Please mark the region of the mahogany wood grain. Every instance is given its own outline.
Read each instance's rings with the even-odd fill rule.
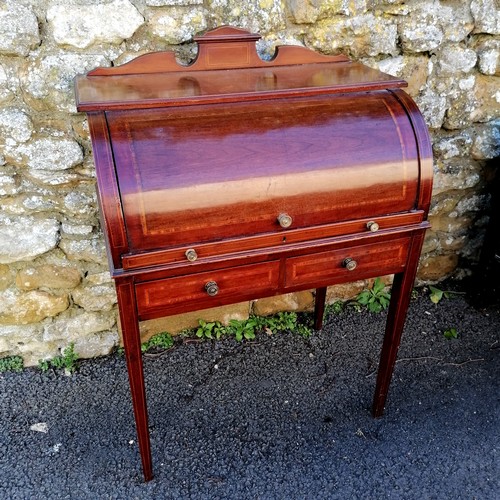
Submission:
[[[380,94],[376,101],[368,94],[352,94],[328,98],[287,100],[263,107],[258,103],[193,108],[186,112],[181,109],[107,113],[131,249],[139,251],[219,240],[222,233],[227,238],[270,232],[279,228],[277,217],[284,212],[293,218],[292,228],[308,227],[329,222],[380,216],[416,208],[419,167],[415,136],[405,111],[391,93]],[[360,199],[359,194],[368,188],[377,195]]]
[[[205,244],[197,242],[193,245],[176,247],[163,250],[126,254],[121,257],[124,270],[142,269],[154,266],[170,264],[187,265],[185,251],[192,247],[197,253],[198,257],[197,261],[198,265],[211,258],[221,256],[230,260],[235,254],[246,253],[261,249],[285,251],[293,251],[297,245],[306,242],[312,242],[334,237],[346,237],[350,235],[361,235],[374,236],[384,234],[393,229],[400,229],[415,227],[422,223],[425,215],[423,211],[418,210],[386,216],[363,218],[356,220],[316,226],[298,229],[284,229],[278,228],[274,232],[261,235],[236,238],[228,238],[221,241]],[[373,221],[378,223],[380,228],[376,233],[371,233],[367,227],[368,223]]]
[[[424,120],[412,99],[400,89],[407,83],[342,56],[325,56],[301,47],[280,47],[270,61],[261,60],[254,45],[261,36],[224,25],[197,38],[198,56],[189,66],[179,65],[173,52],[146,54],[120,67],[98,68],[76,79],[77,109],[87,112],[97,175],[99,207],[112,275],[116,282],[121,327],[145,481],[153,477],[145,390],[138,321],[277,294],[316,288],[314,327],[322,327],[327,286],[396,272],[373,404],[373,415],[382,415],[393,370],[427,222],[432,185],[432,150]],[[343,265],[346,258],[355,259],[357,266],[350,270]],[[187,260],[188,249],[196,253],[194,261]]]
[[[129,252],[118,185],[115,172],[110,138],[105,116],[103,112],[88,113],[88,122],[92,142],[94,161],[100,168],[96,168],[97,184],[97,195],[101,225],[104,233],[110,269],[113,275],[114,269],[122,268],[121,256]]]
[[[214,307],[275,294],[279,287],[279,261],[272,261],[263,263],[234,267],[172,278],[145,282],[136,284],[136,290],[139,312],[139,319],[144,320],[167,315]],[[210,282],[215,283],[218,289],[216,295],[210,296],[204,287]]]
[[[375,272],[379,275],[401,272],[404,268],[406,261],[408,248],[411,238],[405,237],[388,241],[354,246],[323,252],[317,251],[312,256],[308,255],[290,258],[287,262],[286,287],[305,286],[325,286],[340,281],[354,281],[372,276]],[[351,259],[357,264],[353,270],[349,270],[344,264],[346,259]]]
[[[425,234],[425,231],[419,231],[412,240],[407,263],[404,272],[400,272],[395,275],[391,293],[391,299],[388,312],[386,328],[381,354],[373,403],[372,412],[374,417],[380,417],[383,413],[400,343],[404,325],[411,296],[412,289],[417,271],[419,258]]]
[[[141,345],[137,309],[137,303],[134,291],[133,278],[122,278],[116,281],[116,287],[121,325],[122,337],[129,376],[129,380],[134,412],[139,447],[145,481],[149,481],[153,477],[152,468],[152,462],[147,412],[146,395],[143,370]]]

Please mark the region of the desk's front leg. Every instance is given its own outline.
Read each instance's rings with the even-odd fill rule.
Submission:
[[[126,278],[117,280],[116,285],[123,341],[127,365],[139,447],[145,480],[149,481],[153,477],[149,430],[143,369],[140,336],[135,292],[132,280]]]
[[[321,330],[323,325],[325,305],[327,287],[323,287],[321,288],[317,288],[315,294],[315,298],[314,321],[314,330]]]
[[[406,267],[404,271],[395,275],[391,295],[391,300],[389,308],[385,334],[382,349],[373,404],[372,411],[374,417],[379,417],[383,414],[388,391],[391,380],[408,308],[415,279],[421,250],[425,233],[424,229],[414,236],[410,248]]]

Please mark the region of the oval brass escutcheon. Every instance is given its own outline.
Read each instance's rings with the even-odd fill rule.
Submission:
[[[214,296],[218,294],[219,290],[219,288],[216,282],[214,281],[210,281],[205,284],[205,289],[208,295],[210,296]]]
[[[292,224],[293,220],[291,216],[285,213],[281,213],[277,218],[279,225],[283,228],[289,228]]]
[[[193,249],[188,249],[187,251],[186,249],[185,255],[188,261],[192,262],[196,261],[198,257],[197,252]]]
[[[371,221],[366,224],[367,229],[371,231],[371,232],[375,232],[379,230],[379,225],[378,223],[374,221]]]
[[[345,267],[347,270],[352,271],[357,268],[357,263],[354,259],[350,258],[345,258],[342,263],[343,267]]]

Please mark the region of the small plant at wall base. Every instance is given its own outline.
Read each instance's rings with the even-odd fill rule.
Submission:
[[[20,372],[23,370],[24,366],[23,359],[19,356],[11,356],[0,359],[0,373],[7,372],[7,371]]]
[[[77,361],[78,357],[74,350],[74,343],[72,343],[63,350],[61,355],[54,358],[50,360],[40,360],[38,365],[41,370],[45,372],[50,368],[59,369],[64,369],[65,372],[72,373],[76,370],[77,366]]]
[[[358,303],[366,307],[368,311],[378,313],[388,308],[390,300],[390,293],[384,290],[385,286],[384,282],[380,278],[376,278],[371,289],[364,290],[358,295],[357,300]]]
[[[141,345],[141,351],[146,352],[151,349],[154,348],[162,350],[167,350],[173,347],[174,343],[173,337],[167,332],[163,332],[158,334],[157,334],[152,337],[146,342]]]

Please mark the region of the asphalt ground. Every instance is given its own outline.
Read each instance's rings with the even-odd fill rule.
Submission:
[[[500,307],[474,308],[463,297],[444,299],[435,306],[423,292],[412,301],[384,417],[373,420],[370,410],[386,314],[359,313],[351,309],[329,316],[325,328],[308,339],[289,333],[258,336],[255,342],[224,341],[181,344],[162,356],[144,358],[155,477],[150,483],[143,483],[124,358],[117,355],[81,362],[75,375],[27,369],[21,373],[0,373],[0,499],[358,499],[500,499]],[[458,339],[446,339],[442,333],[451,327],[458,331]]]

